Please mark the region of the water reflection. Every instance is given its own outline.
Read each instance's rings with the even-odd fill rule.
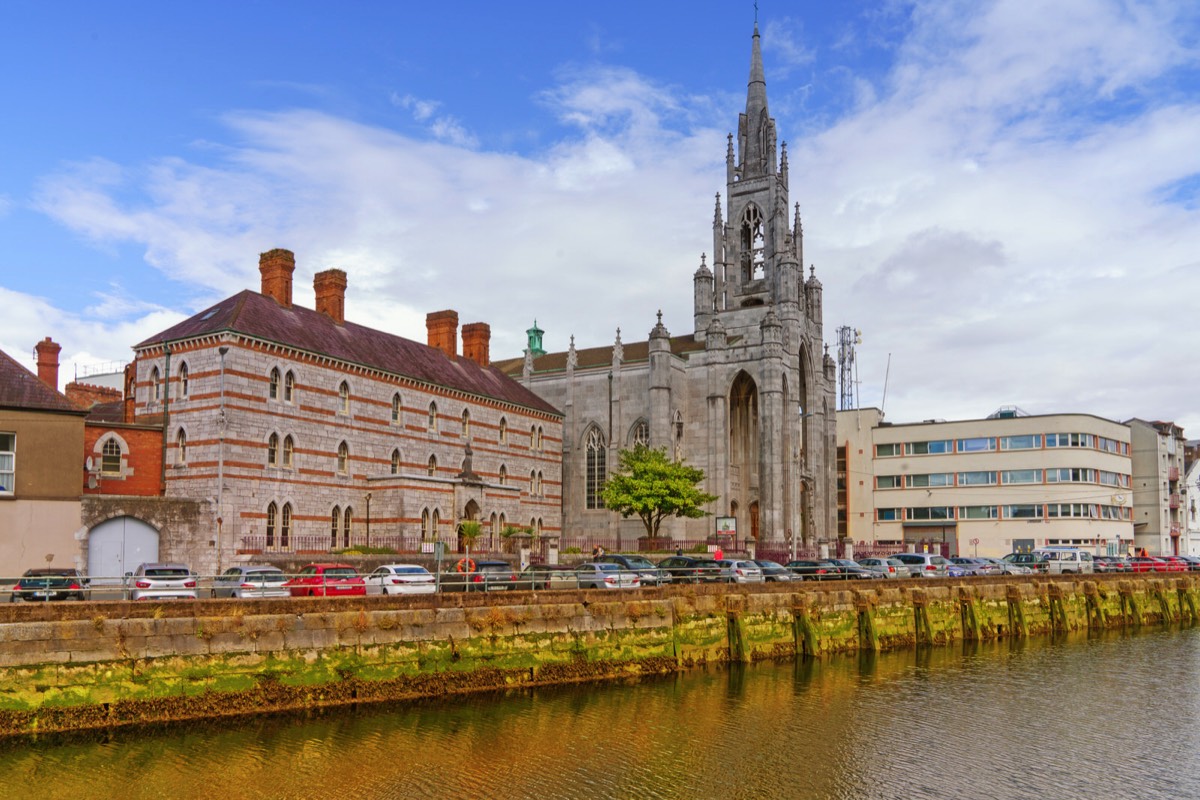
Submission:
[[[1200,654],[1200,631],[1157,628],[1050,639],[1019,640],[704,670],[622,686],[586,686],[299,715],[82,738],[56,737],[0,748],[0,784],[34,797],[210,798],[215,794],[278,798],[338,797],[639,798],[745,797],[834,798],[1170,798],[1199,796],[1200,690],[1193,676]]]

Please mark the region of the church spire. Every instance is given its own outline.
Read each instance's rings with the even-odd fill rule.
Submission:
[[[768,112],[765,77],[762,61],[760,37],[756,21],[752,41],[752,57],[747,92],[746,109],[741,122],[742,155],[741,174],[742,179],[770,174],[774,159],[774,144],[773,125]]]

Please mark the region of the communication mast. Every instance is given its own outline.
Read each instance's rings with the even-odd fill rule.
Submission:
[[[854,397],[855,391],[855,345],[861,343],[861,331],[847,326],[837,328],[838,336],[838,354],[840,387],[839,402],[839,410],[848,410],[857,407]]]

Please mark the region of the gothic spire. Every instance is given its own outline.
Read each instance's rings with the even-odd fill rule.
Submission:
[[[756,21],[752,41],[752,55],[745,114],[745,148],[742,157],[743,178],[767,174],[768,158],[768,148],[774,147],[770,130],[770,117],[768,111],[765,79],[761,52],[760,37]]]

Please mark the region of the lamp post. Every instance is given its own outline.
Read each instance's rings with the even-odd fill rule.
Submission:
[[[366,547],[370,549],[370,530],[371,518],[370,505],[372,496],[372,492],[367,492],[365,496],[366,506],[366,522],[365,526],[366,538]]]

